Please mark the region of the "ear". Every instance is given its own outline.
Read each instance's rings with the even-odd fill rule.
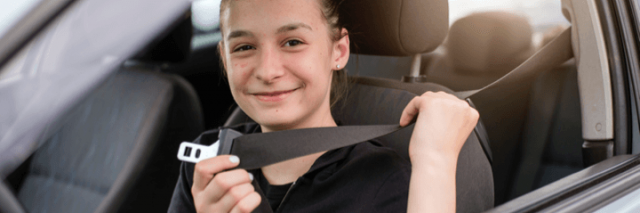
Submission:
[[[224,70],[223,71],[225,74],[227,69],[226,62],[226,54],[224,46],[224,42],[223,41],[219,41],[218,44],[218,52],[220,56],[223,66]]]
[[[333,59],[334,65],[332,65],[334,71],[335,70],[336,70],[343,69],[346,65],[349,59],[350,51],[350,42],[348,32],[345,28],[342,28],[340,34],[342,36],[338,41],[334,43],[333,54]],[[336,65],[339,65],[341,67],[338,69],[336,68]]]

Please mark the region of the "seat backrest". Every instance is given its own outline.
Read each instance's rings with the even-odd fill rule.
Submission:
[[[128,210],[145,211],[166,211],[179,168],[179,162],[169,157],[174,155],[180,141],[196,137],[202,129],[201,111],[192,90],[184,85],[179,78],[147,72],[122,70],[110,78],[70,112],[65,118],[63,127],[33,154],[17,194],[19,199],[29,212],[74,212],[113,211],[128,212]]]
[[[421,90],[434,92],[438,91],[453,92],[445,87],[435,84],[427,83],[419,85],[388,80],[363,78],[357,83],[353,84],[349,91],[349,95],[333,108],[333,117],[344,125],[359,125],[392,124],[399,122],[403,110],[412,98],[418,95],[403,88],[418,86]],[[456,173],[456,212],[478,212],[488,210],[494,206],[493,178],[491,164],[476,134],[472,133],[461,150]],[[410,139],[414,128],[410,127],[376,139],[385,146],[392,148],[404,158],[409,160],[408,149]]]
[[[77,105],[61,118],[62,127],[43,143],[23,166],[9,177],[20,177],[18,182],[12,183],[17,192],[17,197],[28,212],[164,212],[168,207],[174,186],[177,180],[180,162],[174,157],[181,141],[190,140],[203,131],[202,111],[195,93],[189,84],[180,77],[160,73],[151,66],[142,66],[137,68],[121,68],[88,95]],[[166,55],[159,56],[153,51],[147,51],[152,56],[144,57],[149,65],[154,61],[167,61]],[[177,34],[187,34],[182,36],[190,41],[191,28],[179,27]],[[177,42],[188,47],[191,42]],[[173,31],[168,38],[175,39]],[[167,48],[155,51],[171,51]],[[167,42],[162,40],[158,44]]]

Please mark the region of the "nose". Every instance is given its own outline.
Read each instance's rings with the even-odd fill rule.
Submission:
[[[256,68],[254,73],[257,79],[266,83],[272,83],[283,76],[285,73],[281,59],[277,51],[273,48],[264,47],[260,54],[259,64]]]

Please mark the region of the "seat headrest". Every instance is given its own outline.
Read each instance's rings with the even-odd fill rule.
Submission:
[[[507,12],[497,11],[492,12],[485,12],[472,14],[458,20],[452,25],[446,42],[447,52],[447,56],[458,73],[471,74],[501,74],[514,68],[533,54],[534,50],[532,43],[532,28],[527,19],[521,16]]]
[[[352,43],[352,52],[363,54],[389,56],[410,56],[431,51],[441,44],[447,34],[449,26],[448,0],[378,0],[374,1],[364,0],[345,0],[340,7],[339,15],[346,28],[350,30],[350,36]]]

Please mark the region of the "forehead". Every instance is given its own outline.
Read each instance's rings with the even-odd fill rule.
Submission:
[[[221,14],[221,20],[224,32],[227,33],[234,30],[245,30],[254,32],[258,31],[262,33],[266,33],[270,31],[274,31],[281,26],[293,23],[303,23],[312,27],[314,31],[324,25],[323,17],[320,8],[319,0],[231,0],[225,10]]]

